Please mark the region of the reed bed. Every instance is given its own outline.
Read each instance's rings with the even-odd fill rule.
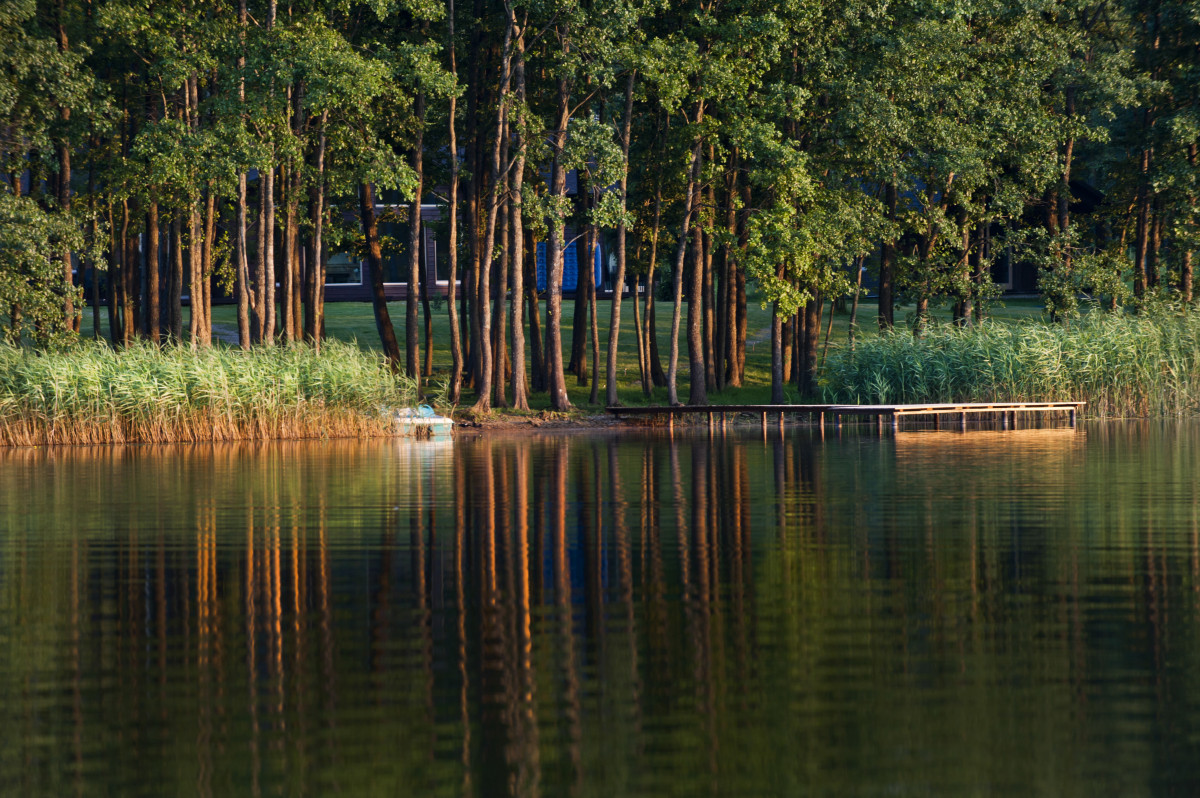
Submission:
[[[85,344],[60,352],[42,352],[0,345],[0,445],[147,443],[380,436],[396,434],[394,416],[388,409],[416,403],[416,383],[391,373],[383,361],[348,344],[330,341],[319,354],[307,347],[264,347],[246,351],[223,348],[197,350],[136,345],[117,352],[101,344]]]
[[[990,323],[964,328],[948,326],[931,329],[920,339],[898,332],[860,342],[855,351],[843,350],[830,355],[820,378],[824,393],[833,402],[893,404],[930,402],[1043,401],[1086,401],[1085,415],[1092,418],[1174,417],[1194,415],[1200,408],[1200,311],[1162,309],[1137,315],[1094,311],[1066,326],[1031,321],[1015,324]]]

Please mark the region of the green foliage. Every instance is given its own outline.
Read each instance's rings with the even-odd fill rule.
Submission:
[[[75,219],[62,214],[47,212],[31,199],[0,191],[0,314],[7,315],[9,339],[19,342],[25,333],[42,346],[59,346],[71,339],[62,310],[64,298],[70,295],[77,307],[83,295],[78,288],[66,285],[63,278],[62,256],[65,249],[82,253],[85,248],[82,234]]]

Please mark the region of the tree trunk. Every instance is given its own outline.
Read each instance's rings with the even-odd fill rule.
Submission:
[[[183,237],[183,209],[176,209],[171,227],[170,254],[170,270],[168,282],[168,323],[170,335],[174,344],[179,345],[182,341],[183,330],[182,293],[184,280]],[[110,291],[110,305],[112,300]]]
[[[1147,256],[1149,233],[1149,221],[1150,195],[1149,174],[1151,151],[1147,146],[1141,153],[1136,203],[1137,209],[1134,273],[1134,293],[1139,300],[1144,296],[1147,286]],[[1143,129],[1147,136],[1149,129],[1149,110],[1143,112]]]
[[[818,369],[817,351],[820,338],[820,326],[823,302],[819,292],[814,292],[814,297],[805,305],[803,313],[803,351],[798,354],[801,366],[798,389],[802,396],[810,397],[816,394],[816,380]]]
[[[639,381],[645,393],[648,382],[648,350],[642,319],[639,290],[642,284],[640,276],[635,274],[633,278],[631,292],[631,302],[636,343],[638,351]]]
[[[304,290],[303,263],[305,256],[300,229],[301,205],[304,192],[304,165],[302,157],[290,159],[292,170],[288,207],[290,219],[291,255],[288,264],[290,275],[289,280],[292,287],[289,298],[291,327],[291,341],[299,342],[303,339],[303,306]],[[306,125],[305,118],[304,101],[305,83],[298,80],[293,93],[292,104],[293,135],[299,140],[303,138]]]
[[[201,311],[202,309],[201,343],[205,346],[212,346],[212,322],[211,318],[212,298],[211,294],[214,263],[214,247],[216,240],[216,210],[217,200],[213,184],[210,180],[206,193],[203,252],[201,281],[202,297]]]
[[[1063,163],[1063,171],[1061,177],[1057,200],[1058,228],[1061,235],[1068,236],[1070,225],[1069,205],[1071,196],[1070,187],[1074,146],[1075,142],[1074,137],[1070,136],[1066,139]],[[1069,119],[1075,115],[1075,86],[1068,86],[1065,91],[1065,116]],[[1068,246],[1064,248],[1063,266],[1069,274],[1072,264],[1072,248]]]
[[[788,383],[796,382],[798,377],[797,370],[794,365],[796,345],[797,316],[794,314],[783,319],[781,323],[781,351],[783,378]]]
[[[1193,251],[1190,247],[1184,252],[1182,260],[1180,286],[1182,296],[1185,303],[1191,303],[1193,298]],[[1189,145],[1187,159],[1194,172],[1198,161],[1198,145],[1194,142]],[[1193,192],[1188,198],[1190,213],[1193,226],[1196,222],[1195,214],[1196,202],[1196,197]]]
[[[108,209],[109,241],[109,265],[107,276],[108,297],[107,301],[110,343],[115,349],[122,345],[121,326],[121,308],[123,301],[122,292],[124,281],[122,266],[122,260],[124,256],[124,246],[119,229],[119,218],[111,202]],[[20,316],[15,310],[13,316]]]
[[[543,339],[540,317],[539,298],[537,287],[537,243],[531,230],[524,228],[524,277],[528,306],[526,315],[529,327],[529,340],[531,383],[532,391],[543,392],[547,390],[547,377],[545,355],[545,345]]]
[[[304,338],[319,351],[323,324],[323,292],[325,279],[323,243],[325,208],[325,155],[327,143],[326,128],[329,114],[327,110],[322,113],[317,134],[317,144],[314,160],[314,175],[309,191],[309,210],[312,229],[306,274],[306,300],[307,312],[304,317]]]
[[[896,249],[894,237],[883,241],[880,263],[878,294],[878,324],[881,331],[890,330],[894,325],[894,288],[896,257]],[[897,211],[897,189],[894,183],[889,182],[885,188],[885,209],[890,221],[895,222]]]
[[[591,358],[592,385],[588,403],[594,406],[598,403],[598,386],[600,351],[596,302],[597,294],[597,287],[595,279],[595,262],[598,245],[599,232],[595,225],[590,225],[588,247],[588,266],[587,271],[589,275],[587,282],[588,305],[590,322]]]
[[[618,401],[616,370],[621,319],[621,306],[626,276],[626,225],[624,216],[627,205],[627,190],[633,104],[633,94],[637,72],[631,71],[627,80],[621,144],[622,148],[622,168],[619,186],[622,215],[616,231],[616,246],[617,266],[610,306],[610,323],[607,350],[606,375],[606,403],[610,406],[616,406]],[[633,298],[636,313],[636,291]],[[639,361],[641,352],[639,345]]]
[[[375,201],[373,187],[368,183],[362,183],[359,187],[360,216],[366,245],[366,260],[372,292],[372,302],[376,326],[384,351],[393,372],[399,372],[401,365],[401,355],[388,309],[384,287],[382,253],[375,210]]]
[[[237,305],[239,344],[242,349],[249,350],[253,338],[250,315],[251,299],[247,241],[247,174],[239,171],[237,197],[235,211],[235,289]],[[237,69],[240,76],[245,68],[245,40],[248,17],[246,0],[239,0],[238,12],[239,50]],[[245,78],[239,76],[238,99],[244,117],[245,93]]]
[[[480,279],[477,296],[481,325],[478,343],[480,354],[480,381],[476,386],[478,397],[473,409],[477,412],[487,412],[491,410],[492,364],[490,301],[490,273],[494,250],[497,216],[502,197],[501,180],[501,156],[503,143],[507,133],[507,117],[509,86],[511,77],[510,68],[513,28],[509,23],[505,29],[498,100],[496,133],[492,143],[492,154],[490,172],[490,194],[484,245],[479,273]]]
[[[203,266],[202,221],[199,198],[192,198],[188,213],[188,236],[189,240],[188,259],[189,279],[188,283],[189,299],[189,336],[190,346],[194,349],[202,344],[201,328],[203,320],[203,308],[204,293],[202,285]]]
[[[161,344],[160,278],[159,249],[159,224],[158,203],[151,201],[148,206],[146,217],[147,242],[145,248],[147,284],[147,309],[146,307],[144,333],[149,340],[156,344]]]
[[[290,157],[280,169],[281,187],[281,200],[284,206],[284,224],[282,236],[283,256],[283,266],[280,276],[280,302],[279,306],[280,336],[285,345],[296,341],[295,332],[297,325],[292,313],[293,307],[292,299],[297,289],[294,279],[293,263],[296,256],[296,213],[295,190],[297,186],[294,162]]]
[[[417,93],[415,107],[416,135],[412,152],[412,163],[416,181],[415,191],[410,204],[409,217],[409,235],[410,243],[405,325],[405,353],[406,375],[420,383],[421,375],[419,367],[420,354],[417,306],[421,283],[421,234],[422,230],[421,205],[424,184],[423,161],[423,136],[426,102],[425,95],[423,91]]]
[[[784,379],[785,369],[783,349],[784,345],[785,333],[777,301],[772,306],[771,337],[771,404],[782,404],[784,400]],[[782,268],[779,272],[782,276]]]
[[[72,253],[67,246],[61,253],[64,290],[63,308],[64,320],[67,329],[76,333],[80,331],[81,317],[74,306]],[[71,147],[65,132],[63,138],[59,141],[58,148],[59,171],[58,176],[58,194],[57,199],[60,211],[65,215],[71,212]],[[70,49],[65,27],[65,0],[58,0],[56,7],[56,38],[59,52],[64,54]],[[59,106],[59,118],[65,129],[69,123],[72,110],[64,104]]]
[[[1149,289],[1158,289],[1160,282],[1159,255],[1162,238],[1163,214],[1161,198],[1156,197],[1152,203],[1146,259],[1147,285]]]
[[[647,369],[643,376],[643,394],[649,398],[652,391],[652,386],[663,387],[667,384],[666,376],[663,372],[658,346],[655,313],[656,288],[655,277],[658,242],[661,224],[662,190],[661,175],[655,186],[655,206],[649,263],[645,281],[646,289],[643,318],[645,326],[644,337],[646,341],[647,359]]]
[[[848,335],[849,348],[853,352],[855,347],[857,328],[857,316],[860,299],[862,292],[862,277],[864,256],[858,256],[854,261],[856,274],[855,291],[849,318]]]
[[[703,334],[704,270],[703,247],[696,247],[690,275],[688,334],[689,374],[690,389],[689,394],[689,405],[707,405],[707,389],[705,354]],[[700,146],[698,144],[693,159],[695,191],[698,195],[701,172]],[[703,102],[699,102],[697,107],[696,122],[702,122],[704,113]]]
[[[546,250],[547,276],[547,326],[546,357],[547,383],[552,409],[559,411],[569,410],[571,406],[566,390],[563,364],[561,331],[564,219],[560,208],[566,197],[566,174],[563,166],[566,132],[570,111],[570,85],[566,77],[558,79],[555,118],[550,138],[552,157],[550,193],[554,201],[548,222],[548,238]]]
[[[510,177],[510,247],[513,281],[511,307],[513,409],[525,411],[529,409],[526,384],[524,321],[525,288],[524,279],[525,273],[523,207],[523,182],[527,149],[524,133],[526,121],[524,112],[526,95],[525,64],[525,32],[522,28],[516,39],[516,61],[514,69],[515,87],[515,106],[517,110],[516,132],[514,138],[516,154]],[[511,26],[516,27],[515,14],[511,2],[507,4]]]
[[[698,225],[700,245],[698,265],[701,269],[701,281],[703,288],[703,310],[702,325],[703,347],[702,352],[705,365],[705,378],[706,390],[717,390],[715,335],[716,323],[716,312],[712,263],[712,243],[711,226],[713,222],[712,210],[715,206],[715,191],[711,184],[705,189],[706,209],[704,224]],[[713,148],[710,143],[709,151],[710,159],[714,158]]]
[[[471,385],[477,388],[482,381],[480,370],[480,346],[482,321],[479,310],[479,289],[482,254],[479,207],[483,194],[482,188],[485,177],[483,162],[483,138],[480,131],[479,110],[484,93],[483,67],[486,59],[481,51],[483,26],[476,23],[472,35],[467,114],[466,124],[470,142],[467,147],[468,169],[471,177],[466,186],[466,224],[469,264],[467,280],[462,299],[463,322],[466,329],[465,350],[467,377]],[[483,0],[474,0],[474,18],[482,18],[484,11]]]
[[[670,405],[678,405],[677,379],[679,347],[678,343],[682,298],[683,272],[689,232],[698,181],[702,142],[698,141],[694,144],[688,175],[684,212],[674,260],[673,285],[673,307],[670,342],[670,353],[667,377],[668,401]],[[702,375],[702,371],[692,373],[693,383],[698,373]]]
[[[121,337],[123,346],[129,346],[137,338],[136,308],[139,282],[139,257],[137,251],[137,239],[130,236],[130,223],[136,216],[136,207],[134,199],[123,203],[121,239],[120,244],[123,250],[122,265],[123,286],[122,290],[123,300],[121,307]]]
[[[746,273],[743,269],[736,269],[734,273],[737,293],[737,322],[736,345],[737,359],[735,379],[730,381],[730,385],[740,387],[744,384],[746,351],[747,323]],[[744,254],[748,248],[749,242],[748,223],[752,197],[749,182],[743,181],[741,189],[743,209],[739,219],[738,242],[738,251]]]
[[[722,244],[720,265],[721,273],[717,303],[718,315],[716,364],[718,384],[718,390],[723,390],[732,380],[736,371],[736,290],[733,277],[734,263],[733,248],[731,242],[736,235],[736,190],[738,154],[736,149],[731,155],[726,171],[725,200],[727,207],[725,225],[725,231],[729,239]]]
[[[511,210],[506,199],[501,199],[504,204],[498,212],[498,226],[497,235],[499,255],[494,266],[492,321],[492,383],[493,407],[502,408],[506,406],[508,352],[507,343],[507,322],[508,284],[511,252],[510,235]],[[508,134],[502,147],[501,164],[508,164]],[[502,196],[506,198],[508,193],[508,174],[499,180],[504,186]]]
[[[449,222],[448,241],[448,260],[449,264],[447,305],[451,354],[451,371],[448,390],[448,400],[453,404],[460,402],[463,367],[463,350],[456,301],[458,273],[458,210],[459,168],[456,119],[457,98],[452,94],[449,98],[448,126],[449,144],[448,150],[451,170],[448,203]],[[456,47],[455,42],[455,11],[454,0],[448,0],[448,32],[450,73],[457,83]]]
[[[274,165],[262,172],[261,189],[263,193],[263,207],[260,222],[263,231],[261,235],[264,242],[264,251],[262,257],[263,269],[261,274],[262,282],[261,306],[263,315],[262,343],[271,346],[274,342],[276,320],[275,315],[276,266],[275,259],[275,238]]]

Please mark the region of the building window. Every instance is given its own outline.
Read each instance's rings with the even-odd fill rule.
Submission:
[[[361,262],[346,253],[338,253],[329,257],[326,268],[326,285],[357,285],[362,283],[362,271]]]

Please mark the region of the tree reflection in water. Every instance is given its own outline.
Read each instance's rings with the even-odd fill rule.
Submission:
[[[1196,426],[1108,425],[1083,432],[927,433],[823,439],[800,432],[769,439],[639,435],[462,438],[452,445],[360,442],[0,452],[0,778],[21,794],[313,793],[459,795],[777,794],[912,791],[1020,793],[1031,785],[1058,792],[1190,790],[1195,742],[1168,732],[1200,721],[1200,692],[1192,689],[1200,656],[1200,493],[1195,485],[1200,438]]]

